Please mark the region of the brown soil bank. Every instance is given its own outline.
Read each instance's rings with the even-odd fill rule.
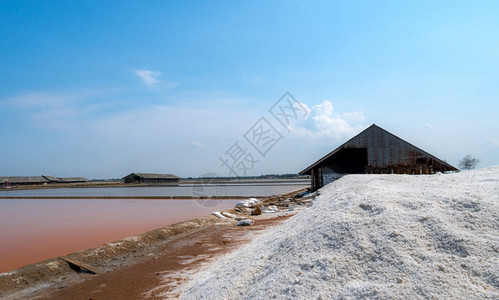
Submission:
[[[187,233],[191,233],[216,223],[218,219],[212,216],[208,216],[175,224],[149,232],[145,234],[125,239],[112,243],[105,244],[99,247],[78,252],[65,256],[70,259],[78,261],[89,265],[103,273],[114,270],[123,265],[135,262],[155,251],[164,242],[178,239]],[[94,275],[85,272],[59,258],[54,258],[37,263],[29,265],[19,269],[0,275],[0,297],[11,295],[15,298],[24,296],[37,290],[46,288],[52,285],[57,285],[62,286],[87,279]]]
[[[270,219],[267,215],[256,218],[255,225],[247,228],[236,227],[234,219],[222,221],[214,216],[208,216],[175,224],[140,235],[71,254],[62,258],[54,258],[6,273],[0,274],[0,298],[12,299],[42,297],[63,299],[86,295],[84,299],[97,298],[88,295],[101,293],[101,298],[129,298],[133,290],[135,296],[147,297],[162,296],[183,280],[180,276],[166,280],[164,276],[170,276],[176,271],[189,269],[221,253],[225,253],[239,244],[250,239],[250,233],[264,228],[286,218],[274,215]],[[276,201],[285,201],[302,190],[291,193],[267,198],[265,203],[272,203]],[[85,267],[97,273],[92,275]],[[163,286],[154,291],[155,286]],[[68,263],[68,260],[77,264]]]
[[[112,272],[90,277],[86,281],[74,283],[70,286],[59,285],[44,289],[30,295],[39,299],[111,299],[172,298],[177,297],[176,288],[187,279],[189,275],[197,271],[201,265],[210,261],[219,255],[232,251],[239,245],[249,241],[259,231],[288,218],[291,214],[285,216],[257,219],[252,227],[237,227],[234,222],[206,227],[199,231],[188,234],[181,239],[166,243],[136,263],[121,267]]]

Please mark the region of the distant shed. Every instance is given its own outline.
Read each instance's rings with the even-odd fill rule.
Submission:
[[[346,174],[370,174],[374,173],[379,174],[383,173],[388,174],[434,174],[435,172],[458,171],[455,167],[394,135],[374,124],[369,127],[342,145],[320,159],[299,173],[301,175],[311,175],[311,181],[312,189],[316,190],[342,176]]]
[[[42,185],[60,183],[75,183],[88,182],[88,179],[82,177],[62,178],[57,178],[53,176],[49,175],[44,175],[40,176],[10,176],[0,177],[0,186],[7,186],[30,185]]]
[[[42,176],[8,176],[6,177],[0,177],[0,184],[5,186],[14,185],[42,185],[51,182],[44,177]]]
[[[125,180],[125,183],[168,183],[179,182],[180,178],[174,175],[170,174],[164,174],[144,173],[132,173],[122,178]]]
[[[48,182],[49,183],[59,183],[60,181],[60,179],[50,175],[42,175],[42,177],[44,177]]]
[[[88,179],[83,177],[66,177],[62,178],[57,178],[58,182],[61,183],[83,183],[88,182]]]

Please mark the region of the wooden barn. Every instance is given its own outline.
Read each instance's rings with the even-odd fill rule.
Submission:
[[[311,186],[314,191],[342,176],[347,174],[433,174],[436,172],[457,171],[455,167],[394,135],[374,124],[369,127],[308,167],[299,173],[301,175],[311,175]]]
[[[88,182],[88,179],[83,177],[66,177],[62,178],[57,178],[59,184],[60,183],[83,183]]]
[[[56,177],[49,175],[42,175],[48,182],[49,184],[56,183],[79,183],[88,182],[88,179],[87,179],[83,177]]]
[[[45,176],[8,176],[6,177],[0,177],[0,185],[2,186],[6,186],[31,185],[42,185],[50,183],[51,182],[44,177]]]
[[[164,174],[142,173],[131,173],[123,178],[125,183],[170,183],[179,182],[180,178],[174,175],[170,174]]]
[[[30,185],[43,185],[59,183],[77,183],[88,182],[88,179],[82,177],[64,178],[57,178],[53,176],[47,175],[43,175],[41,176],[20,176],[0,177],[0,186],[5,187],[9,186]]]

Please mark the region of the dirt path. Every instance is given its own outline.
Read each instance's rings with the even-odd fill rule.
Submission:
[[[87,280],[67,286],[55,286],[40,291],[29,296],[29,298],[44,299],[112,299],[173,298],[177,296],[175,288],[188,279],[189,275],[195,272],[204,264],[223,254],[233,251],[240,245],[248,242],[265,229],[275,225],[290,217],[292,215],[279,213],[278,216],[256,218],[254,226],[239,227],[233,222],[210,226],[187,235],[180,239],[166,243],[135,264],[125,266],[116,270],[97,275],[81,274]]]

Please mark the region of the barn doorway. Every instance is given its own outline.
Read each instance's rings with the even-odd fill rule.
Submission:
[[[333,155],[323,163],[323,166],[333,170],[337,173],[346,174],[361,174],[365,173],[365,169],[367,165],[368,160],[367,153],[367,148],[345,148],[340,150]]]

